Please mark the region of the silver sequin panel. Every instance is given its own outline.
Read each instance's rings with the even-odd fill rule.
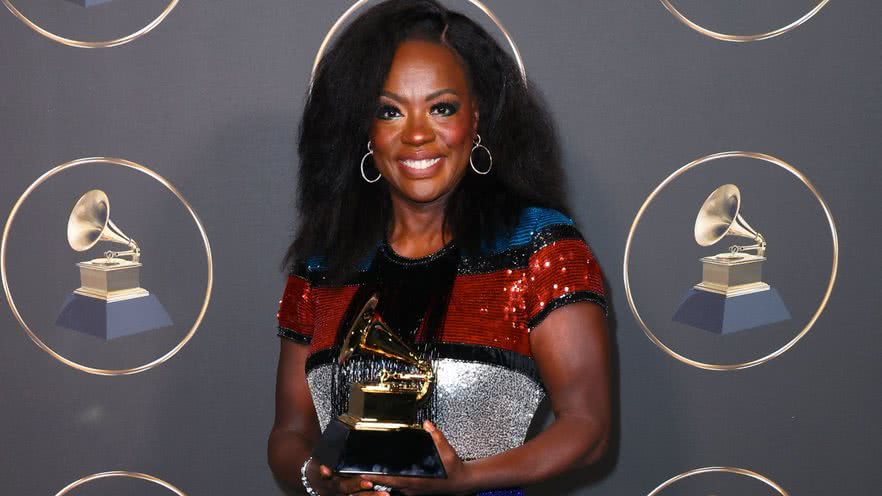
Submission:
[[[437,402],[435,408],[435,422],[462,459],[475,459],[491,456],[516,447],[523,444],[529,425],[544,395],[542,388],[531,378],[501,366],[444,358],[434,360],[437,377]],[[331,381],[331,365],[323,365],[312,370],[308,375],[308,381],[321,426],[323,431],[331,417],[331,403],[329,394]]]
[[[332,418],[332,405],[330,392],[332,381],[332,374],[333,366],[330,364],[317,366],[307,373],[307,382],[309,387],[320,425],[323,432]]]

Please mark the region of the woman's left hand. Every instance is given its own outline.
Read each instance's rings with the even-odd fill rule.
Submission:
[[[370,475],[361,475],[363,479],[371,481],[375,485],[387,486],[407,496],[430,494],[449,494],[454,495],[470,493],[470,479],[467,466],[457,454],[441,431],[436,428],[430,421],[425,421],[422,426],[432,437],[444,466],[447,478],[428,478]]]

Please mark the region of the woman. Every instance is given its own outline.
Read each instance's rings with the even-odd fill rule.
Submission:
[[[466,494],[521,487],[597,461],[605,451],[610,428],[609,370],[605,301],[599,268],[582,236],[567,215],[557,145],[548,114],[522,80],[514,61],[473,21],[430,0],[391,0],[371,8],[348,27],[319,65],[304,112],[300,135],[299,212],[301,221],[287,259],[291,272],[279,309],[280,354],[277,381],[275,422],[269,441],[269,464],[280,483],[299,494]],[[436,375],[434,389],[420,411],[445,466],[446,479],[374,476],[339,477],[309,457],[325,425],[346,410],[349,384],[375,379],[378,366],[369,355],[339,367],[335,359],[346,330],[368,296],[380,296],[379,315],[407,342],[431,359]],[[524,436],[538,404],[547,394],[556,418],[551,426],[525,444]]]

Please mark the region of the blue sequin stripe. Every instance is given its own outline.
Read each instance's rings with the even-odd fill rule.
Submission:
[[[509,236],[501,236],[497,238],[494,246],[491,251],[494,252],[500,252],[509,249],[530,244],[535,234],[546,227],[554,225],[559,225],[574,226],[574,221],[557,210],[537,207],[528,207],[522,211],[518,224]]]

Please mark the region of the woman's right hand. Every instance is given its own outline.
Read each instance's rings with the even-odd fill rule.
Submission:
[[[311,461],[307,467],[306,474],[308,480],[313,489],[321,496],[347,496],[351,495],[366,496],[391,496],[386,491],[373,491],[371,482],[357,477],[335,476],[329,467]]]

